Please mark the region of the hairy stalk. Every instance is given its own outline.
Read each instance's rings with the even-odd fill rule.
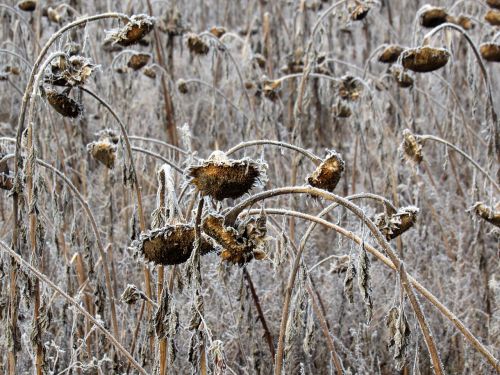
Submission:
[[[413,291],[411,284],[405,283],[407,276],[402,263],[385,238],[375,225],[372,220],[366,217],[364,213],[360,208],[344,198],[320,189],[304,187],[285,187],[271,190],[252,196],[234,207],[226,216],[226,224],[233,224],[232,218],[237,217],[240,212],[247,207],[255,203],[270,197],[287,194],[308,194],[336,202],[352,212],[367,226],[378,243],[384,249],[395,266],[401,278],[402,278],[406,293],[409,299],[425,340],[436,375],[442,375],[444,373],[435,342],[425,317]],[[285,301],[283,307],[280,334],[278,342],[278,349],[276,358],[275,375],[281,375],[284,351],[284,338],[289,312],[289,308],[293,286],[293,281],[300,265],[301,254],[297,254],[286,290]]]
[[[65,292],[54,283],[44,274],[23,259],[12,249],[2,241],[0,241],[0,245],[3,251],[11,257],[14,261],[25,269],[27,269],[39,280],[44,282],[58,293],[76,309],[82,313],[87,319],[93,323],[95,327],[99,330],[130,363],[132,365],[142,374],[146,375],[148,374],[124,347],[119,342],[116,337],[112,334],[97,320],[86,310],[81,306],[82,305]]]

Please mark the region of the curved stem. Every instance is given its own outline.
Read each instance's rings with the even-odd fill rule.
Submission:
[[[189,155],[189,152],[186,151],[176,146],[160,140],[154,138],[150,138],[138,136],[129,135],[129,139],[132,140],[137,140],[142,141],[149,142],[161,145],[178,152],[184,155]]]
[[[500,363],[489,351],[468,329],[458,317],[439,301],[436,297],[414,278],[408,274],[408,279],[415,289],[447,318],[464,336],[471,344],[475,348],[476,348],[497,371],[500,371]],[[354,233],[326,220],[305,213],[282,209],[277,209],[265,208],[266,214],[271,214],[292,216],[315,222],[336,231],[340,234],[352,240],[360,245],[364,244],[366,250],[376,257],[386,266],[393,270],[397,270],[395,265],[391,262],[392,261],[372,246],[364,242],[362,238],[358,237]],[[259,208],[255,213],[262,212]]]
[[[488,91],[488,96],[492,119],[494,124],[493,123],[493,128],[494,134],[496,134],[497,120],[497,115],[495,111],[494,106],[492,94],[490,81],[488,77],[487,71],[481,58],[479,51],[470,37],[463,28],[454,24],[450,23],[443,23],[427,33],[424,37],[423,44],[427,44],[432,36],[436,34],[437,32],[446,28],[450,28],[454,30],[459,32],[464,37],[471,47],[473,51],[479,65],[484,80]]]
[[[125,126],[121,120],[111,106],[105,101],[92,91],[84,87],[80,87],[81,90],[87,93],[93,97],[105,107],[115,119],[119,125],[121,132],[122,136],[124,140],[128,158],[129,158],[133,175],[134,186],[136,193],[140,226],[141,231],[146,231],[146,226],[142,202],[142,198],[141,189],[138,182],[138,178],[132,153],[132,149]]]
[[[145,149],[138,147],[131,146],[131,150],[139,152],[153,157],[167,164],[180,173],[183,173],[183,170],[179,167],[166,158],[161,155]]]
[[[495,187],[497,191],[500,191],[500,187],[492,177],[477,163],[467,154],[459,148],[451,143],[441,138],[430,135],[414,135],[419,138],[423,141],[428,140],[432,140],[443,144],[457,152],[465,158],[475,166],[491,183]]]
[[[3,53],[16,57],[22,62],[29,68],[31,68],[31,65],[27,59],[20,55],[15,52],[5,49],[0,49],[0,53]]]
[[[229,149],[225,154],[228,156],[237,151],[244,148],[261,145],[274,145],[280,147],[287,148],[298,152],[302,154],[313,161],[313,162],[317,167],[323,160],[312,153],[298,146],[284,142],[279,141],[267,140],[255,140],[253,141],[249,141],[243,142]]]
[[[346,199],[329,192],[320,189],[308,187],[284,187],[263,192],[250,197],[246,200],[235,206],[226,216],[226,224],[233,224],[232,218],[236,218],[241,211],[247,207],[267,198],[287,194],[308,194],[336,202],[352,212],[366,225],[376,240],[388,255],[397,270],[424,337],[434,370],[437,375],[442,375],[444,373],[435,342],[428,324],[417,299],[411,286],[408,282],[408,278],[403,263],[398,257],[386,239],[378,229],[371,219],[366,217],[363,210]],[[283,309],[276,361],[275,374],[280,375],[282,370],[282,366],[284,350],[284,338],[288,316],[288,310],[285,308]],[[286,290],[284,306],[289,305],[292,291],[290,283]],[[294,277],[294,273],[296,273],[300,264],[300,257],[297,256],[289,281]]]
[[[88,320],[92,322],[95,326],[114,346],[140,373],[146,375],[148,374],[133,357],[106,328],[85,309],[81,305],[81,304],[66,293],[53,282],[44,274],[23,259],[13,250],[2,241],[0,241],[1,249],[6,253],[17,263],[25,269],[29,269],[32,274],[36,276],[37,279],[44,282],[62,296],[68,302],[85,316]]]

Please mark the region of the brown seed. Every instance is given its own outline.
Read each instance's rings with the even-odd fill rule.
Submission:
[[[402,67],[398,65],[395,65],[391,67],[390,72],[391,73],[393,77],[401,88],[408,88],[413,86],[414,82],[414,80],[412,76],[405,71]]]
[[[408,49],[401,54],[402,64],[405,69],[409,69],[415,72],[419,72],[421,73],[434,71],[446,65],[450,57],[450,53],[446,49],[442,49],[425,46],[416,48]]]
[[[36,9],[37,3],[37,1],[33,0],[24,0],[26,1],[21,1],[17,4],[18,8],[24,11],[27,11],[32,12]]]
[[[424,27],[433,28],[448,21],[448,14],[444,8],[436,7],[428,5],[424,5],[419,11],[420,17],[420,24]]]
[[[378,61],[382,63],[386,63],[391,64],[396,62],[401,54],[405,49],[406,48],[399,45],[389,45],[384,49],[378,57]]]
[[[208,53],[210,49],[208,44],[201,38],[196,34],[194,33],[189,33],[186,35],[187,45],[188,47],[191,52],[195,54],[204,55],[208,54]]]
[[[480,217],[490,223],[500,228],[500,203],[497,203],[495,209],[486,205],[482,202],[477,202],[473,207],[475,213]]]
[[[460,26],[465,30],[470,30],[474,28],[475,26],[471,19],[469,17],[462,15],[461,15],[453,22]]]
[[[351,20],[356,21],[360,21],[364,19],[368,14],[370,9],[369,7],[365,5],[360,4],[355,6],[355,7],[352,11],[350,16]]]
[[[484,43],[480,45],[480,51],[481,55],[486,61],[493,62],[500,62],[500,44],[492,43]]]
[[[194,248],[195,234],[195,230],[193,226],[186,224],[179,224],[177,225],[168,225],[162,228],[156,229],[141,233],[140,238],[132,243],[132,247],[148,261],[152,262],[158,265],[172,265],[184,263],[188,260]],[[214,250],[209,241],[203,236],[201,243],[201,254],[204,255]]]
[[[486,14],[484,18],[487,22],[494,26],[500,26],[500,10],[494,9],[490,9]]]
[[[224,27],[220,26],[215,26],[210,29],[210,33],[217,37],[217,38],[221,38],[227,31]]]
[[[134,70],[138,70],[144,67],[149,61],[151,57],[151,55],[150,54],[142,53],[134,53],[130,58],[127,64],[127,66],[133,69]]]
[[[326,190],[332,192],[337,185],[340,179],[345,167],[345,163],[340,154],[335,151],[330,151],[325,159],[307,179],[307,182],[312,186],[317,188]]]
[[[404,139],[400,147],[405,157],[408,160],[417,164],[423,161],[422,146],[420,139],[413,134],[409,129],[405,129],[403,132]]]
[[[107,35],[107,39],[114,43],[124,46],[129,46],[137,43],[143,39],[154,27],[155,19],[146,15],[142,14],[132,16],[129,20],[123,27],[119,29],[115,29],[108,31]]]
[[[379,214],[375,217],[374,222],[377,226],[383,235],[389,240],[396,238],[409,229],[416,223],[417,217],[419,211],[418,207],[410,206],[408,207],[400,208],[396,213],[391,215],[386,213]]]
[[[486,2],[489,6],[493,8],[500,9],[500,0],[487,0]]]
[[[62,93],[58,93],[57,91],[49,89],[45,89],[46,98],[51,106],[59,113],[65,117],[76,118],[80,116],[84,108],[78,103],[66,95]]]
[[[186,174],[192,184],[194,184],[203,195],[207,195],[219,201],[228,198],[238,198],[253,188],[257,183],[265,178],[265,174],[264,165],[260,163],[247,158],[236,160],[228,159],[226,155],[220,151],[215,151],[210,157],[199,165],[188,167]]]

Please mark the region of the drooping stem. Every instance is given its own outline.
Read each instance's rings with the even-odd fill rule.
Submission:
[[[286,148],[293,150],[302,154],[308,158],[312,160],[312,161],[316,166],[321,163],[322,159],[310,152],[301,147],[291,144],[285,142],[269,140],[255,140],[253,141],[249,141],[243,142],[229,149],[225,154],[228,156],[237,151],[244,148],[261,145],[274,145],[279,147]]]
[[[285,194],[308,194],[338,203],[355,214],[368,228],[376,240],[388,255],[398,272],[403,281],[408,278],[401,261],[385,238],[375,225],[372,220],[365,216],[363,210],[346,199],[324,190],[310,187],[285,187],[271,190],[252,196],[234,207],[226,216],[226,225],[231,225],[242,210],[264,199]],[[429,326],[413,291],[411,284],[404,284],[406,294],[407,294],[425,340],[435,373],[439,375],[445,374],[439,356],[436,345]],[[282,370],[283,357],[284,353],[284,337],[286,329],[286,323],[288,320],[288,312],[286,308],[290,303],[293,285],[288,284],[285,293],[285,299],[281,322],[280,335],[278,341],[278,348],[276,358],[275,375],[280,375]],[[300,257],[298,253],[290,277],[289,281],[294,278],[300,264]]]
[[[494,357],[486,347],[477,339],[457,316],[444,305],[428,290],[414,278],[409,275],[408,279],[412,286],[429,302],[440,311],[442,315],[452,323],[464,336],[478,352],[482,354],[489,363],[498,371],[500,371],[500,361]],[[360,245],[364,244],[366,250],[376,257],[386,266],[396,271],[396,268],[389,258],[388,258],[372,246],[368,244],[361,238],[357,236],[352,232],[342,227],[315,216],[300,212],[283,209],[265,208],[266,214],[275,215],[281,215],[292,216],[320,224],[336,231],[343,236],[348,238]],[[260,208],[259,210],[250,210],[249,214],[256,214],[261,212]]]
[[[435,136],[431,135],[414,135],[417,137],[423,142],[426,140],[431,140],[443,144],[452,149],[461,155],[465,158],[488,179],[491,183],[496,189],[498,191],[500,191],[500,187],[494,179],[476,162],[469,155],[453,144],[445,140]]]

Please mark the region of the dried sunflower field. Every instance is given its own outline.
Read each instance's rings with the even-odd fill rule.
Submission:
[[[447,374],[496,374],[500,372],[500,127],[500,0],[371,0],[208,0],[162,1],[0,0],[0,374],[78,374],[264,374],[408,375]]]

